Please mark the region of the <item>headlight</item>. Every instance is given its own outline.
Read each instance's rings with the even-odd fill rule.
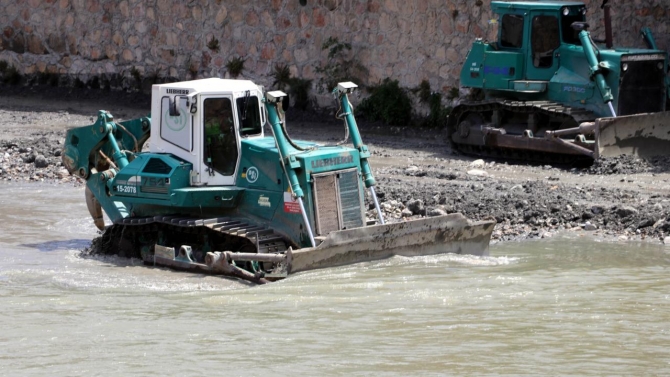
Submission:
[[[587,8],[585,6],[581,11],[582,15],[586,15],[587,12]]]
[[[570,12],[569,8],[565,7],[562,9],[562,13],[564,16],[568,16],[570,13]]]
[[[625,63],[622,65],[622,69],[624,72],[628,70],[628,65],[629,64]]]
[[[664,63],[663,62],[659,62],[657,63],[657,67],[659,70],[663,70],[664,66]]]

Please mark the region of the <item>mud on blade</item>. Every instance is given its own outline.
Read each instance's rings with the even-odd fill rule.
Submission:
[[[660,112],[658,113],[633,115],[614,118],[599,118],[596,122],[596,139],[595,158],[606,157],[612,157],[620,155],[633,155],[645,158],[654,156],[670,154],[670,112]]]
[[[293,250],[291,272],[296,272],[315,269],[332,267],[386,258],[396,255],[407,256],[429,255],[445,253],[480,255],[488,255],[489,241],[496,221],[471,221],[459,213],[389,224],[371,226],[339,231],[330,233],[318,247]]]

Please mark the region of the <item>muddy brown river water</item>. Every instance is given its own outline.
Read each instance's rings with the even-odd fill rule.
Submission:
[[[490,257],[446,255],[422,258],[399,258],[300,274],[266,286],[251,286],[234,281],[146,267],[135,261],[110,257],[94,259],[79,257],[79,253],[97,233],[89,218],[83,198],[83,188],[64,185],[1,184],[0,195],[0,374],[11,376],[229,375],[234,376],[287,375],[391,375],[670,375],[670,248],[657,244],[604,242],[593,238],[564,236],[538,241],[515,242],[493,245]]]

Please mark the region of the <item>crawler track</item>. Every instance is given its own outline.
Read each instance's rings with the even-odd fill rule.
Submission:
[[[178,249],[182,245],[190,245],[193,249],[193,256],[198,263],[204,263],[206,253],[210,251],[226,251],[250,253],[270,253],[281,254],[285,252],[290,244],[286,239],[269,228],[251,223],[246,219],[238,219],[229,217],[219,218],[198,218],[178,216],[153,216],[121,219],[106,230],[102,237],[100,251],[105,254],[117,254],[121,256],[139,258],[149,262],[153,255],[153,246],[157,244]]]
[[[547,163],[581,164],[593,162],[592,158],[560,145],[544,137],[546,131],[553,131],[575,127],[584,122],[594,121],[597,117],[593,112],[583,109],[566,106],[550,101],[504,101],[489,100],[462,104],[454,108],[448,120],[446,130],[447,140],[455,150],[465,154],[506,159],[513,159]],[[593,136],[584,134],[582,138],[570,142],[588,149],[593,149]]]

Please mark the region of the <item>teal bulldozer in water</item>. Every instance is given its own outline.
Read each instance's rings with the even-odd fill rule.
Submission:
[[[385,224],[374,189],[375,182],[368,160],[370,152],[361,139],[347,95],[357,88],[354,83],[340,83],[333,93],[340,106],[338,116],[344,121],[353,146],[327,145],[292,140],[287,132],[282,103],[285,94],[279,91],[264,92],[262,88],[247,80],[225,80],[214,78],[152,86],[151,117],[118,122],[107,111],[100,111],[95,124],[68,130],[64,144],[63,161],[70,173],[86,181],[86,201],[96,226],[105,231],[97,246],[101,251],[139,258],[148,264],[207,273],[228,275],[257,282],[279,279],[295,272],[385,258],[394,255],[425,255],[451,252],[483,255],[487,253],[494,222],[488,221],[473,222],[458,214]],[[376,209],[376,219],[366,219],[365,189]],[[264,124],[270,124],[272,137],[264,136]],[[113,224],[105,225],[103,211]],[[148,151],[143,147],[150,137]]]
[[[498,36],[495,42],[475,41],[462,68],[460,80],[462,86],[480,90],[485,95],[483,100],[464,102],[454,108],[447,122],[447,140],[458,150],[467,154],[557,162],[592,161],[600,157],[627,154],[645,157],[667,154],[670,149],[670,113],[665,111],[669,93],[667,52],[658,49],[650,30],[643,27],[642,35],[649,49],[613,47],[609,4],[603,3],[606,38],[598,41],[591,36],[586,18],[587,8],[582,1],[491,1],[491,7],[497,18],[491,21],[498,26]]]

